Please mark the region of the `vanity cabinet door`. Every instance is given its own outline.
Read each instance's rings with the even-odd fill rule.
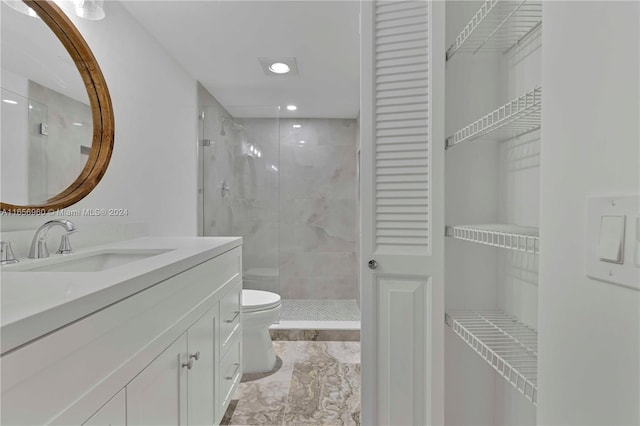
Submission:
[[[185,333],[164,351],[133,380],[126,386],[127,414],[127,424],[131,426],[138,425],[142,426],[157,425],[187,425],[187,394],[186,390],[187,380],[187,366],[182,366],[187,362],[187,334]]]
[[[125,390],[123,389],[117,394],[99,410],[88,420],[82,426],[126,426],[126,399]]]
[[[194,324],[188,330],[188,341],[189,355],[194,361],[192,369],[188,373],[188,421],[190,425],[214,425],[216,420],[216,391],[218,368],[217,358],[218,348],[217,330],[218,324],[218,309],[217,305],[208,311]]]

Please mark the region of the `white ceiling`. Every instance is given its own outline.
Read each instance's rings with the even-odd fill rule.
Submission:
[[[218,1],[183,1],[122,1],[128,10],[192,76],[198,80],[235,116],[242,116],[242,110],[233,106],[266,106],[296,104],[299,110],[290,113],[282,108],[281,117],[355,118],[359,111],[359,1]],[[296,57],[299,75],[270,76],[264,75],[258,57]]]

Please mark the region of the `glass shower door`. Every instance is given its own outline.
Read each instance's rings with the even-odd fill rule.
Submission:
[[[229,113],[216,103],[203,106],[204,117],[201,121],[202,201],[202,236],[243,236],[243,287],[247,289],[265,290],[280,294],[279,266],[279,212],[280,174],[279,107],[243,107],[229,108]]]

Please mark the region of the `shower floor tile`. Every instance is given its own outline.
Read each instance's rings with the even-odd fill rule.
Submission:
[[[360,310],[356,300],[334,299],[313,299],[309,300],[289,299],[283,299],[280,317],[281,321],[360,321]]]

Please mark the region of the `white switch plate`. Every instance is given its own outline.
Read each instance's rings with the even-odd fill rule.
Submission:
[[[636,219],[640,213],[640,197],[636,195],[622,195],[620,196],[595,196],[587,198],[587,222],[585,267],[587,276],[594,279],[631,288],[640,290],[640,270],[635,261],[636,243],[640,230],[636,229],[640,224]],[[623,263],[619,264],[604,261],[600,258],[601,251],[600,242],[603,216],[625,216],[624,252]]]

